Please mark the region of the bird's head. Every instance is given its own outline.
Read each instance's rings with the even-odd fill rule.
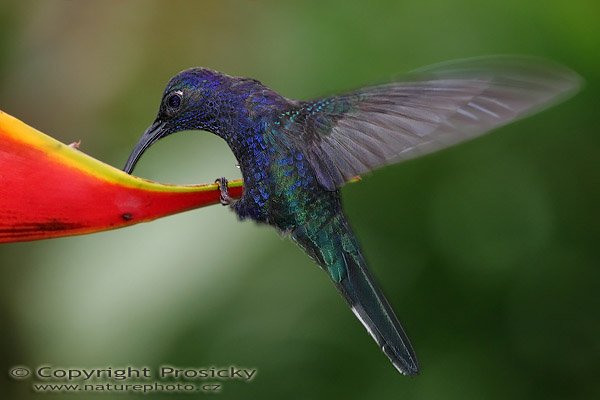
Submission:
[[[170,80],[164,92],[157,117],[151,125],[143,134],[129,157],[124,168],[124,172],[131,173],[142,154],[156,141],[178,131],[189,130],[207,130],[218,134],[224,119],[231,118],[231,113],[227,114],[234,106],[233,96],[222,95],[228,92],[225,88],[230,87],[234,78],[218,72],[203,68],[193,68],[179,73]]]

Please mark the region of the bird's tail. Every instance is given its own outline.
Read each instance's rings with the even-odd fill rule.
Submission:
[[[292,232],[292,237],[324,270],[328,272],[338,290],[346,300],[354,313],[390,360],[401,373],[407,375],[416,375],[419,370],[417,359],[408,338],[393,311],[391,307],[368,270],[356,239],[344,215],[340,212],[334,215],[320,226],[313,229],[306,227],[299,227]]]

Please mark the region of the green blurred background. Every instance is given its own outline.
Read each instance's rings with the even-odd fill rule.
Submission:
[[[0,3],[0,108],[64,142],[82,141],[83,151],[120,168],[143,130],[153,120],[165,82],[175,73],[193,65],[256,78],[290,98],[310,98],[388,80],[409,69],[449,59],[497,53],[531,54],[557,60],[578,71],[586,80],[585,90],[566,103],[477,140],[422,159],[387,168],[343,189],[345,206],[372,267],[411,336],[423,369],[417,378],[401,378],[342,301],[326,277],[300,250],[268,228],[238,221],[226,208],[214,206],[121,230],[86,236],[0,246],[0,397],[7,400],[35,397],[29,381],[11,381],[5,371],[17,364],[91,367],[132,365],[156,367],[162,364],[190,367],[234,365],[258,368],[258,375],[251,383],[225,382],[219,398],[474,399],[600,399],[600,174],[598,120],[600,89],[600,3],[594,0],[529,2],[517,1],[442,0],[361,2],[339,1],[16,1]],[[240,175],[228,147],[214,135],[193,133],[171,136],[147,152],[135,173],[164,182],[195,183]],[[115,395],[62,394],[47,398],[111,398]],[[158,398],[185,397],[165,393],[149,395]]]

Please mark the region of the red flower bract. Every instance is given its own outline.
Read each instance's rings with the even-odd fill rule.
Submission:
[[[219,192],[216,184],[187,186],[161,184],[132,176],[91,157],[42,133],[0,110],[0,243],[42,239],[90,233],[127,226],[203,206],[219,203]],[[241,197],[243,183],[239,180],[230,182],[230,196]]]

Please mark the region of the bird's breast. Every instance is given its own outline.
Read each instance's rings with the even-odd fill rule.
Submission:
[[[336,193],[326,191],[319,184],[303,152],[292,147],[276,145],[267,148],[262,151],[252,151],[245,157],[241,167],[244,180],[245,191],[242,199],[247,216],[259,222],[266,222],[282,230],[289,230],[309,222],[316,214],[326,209],[335,207],[339,200]]]

